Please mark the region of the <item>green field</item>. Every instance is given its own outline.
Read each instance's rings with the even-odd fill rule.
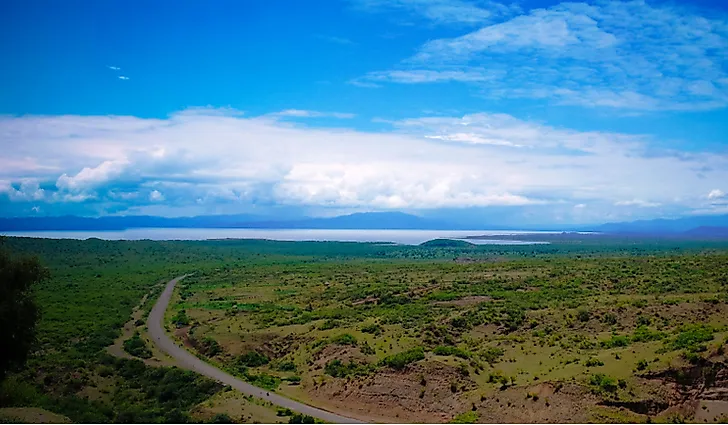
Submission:
[[[133,321],[133,333],[122,345],[132,359],[115,358],[107,352],[146,294],[139,318],[145,315],[167,279],[195,272],[179,283],[166,317],[169,332],[201,357],[258,386],[345,415],[378,422],[720,422],[728,418],[728,373],[724,351],[728,329],[728,243],[556,235],[539,237],[552,243],[532,246],[476,246],[438,241],[415,247],[378,244],[250,241],[162,242],[84,241],[8,238],[4,243],[16,253],[38,254],[53,276],[37,288],[36,296],[42,311],[38,342],[25,368],[11,375],[0,387],[1,407],[38,407],[79,422],[252,421],[290,421],[288,414],[254,399],[247,399],[193,373],[167,366],[146,340],[143,320]]]

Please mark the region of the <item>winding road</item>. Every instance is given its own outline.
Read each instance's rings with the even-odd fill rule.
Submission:
[[[171,298],[176,283],[186,276],[182,276],[169,281],[150,313],[147,320],[148,332],[155,344],[163,351],[175,359],[180,367],[194,371],[236,389],[242,393],[263,399],[285,408],[289,408],[294,411],[321,419],[328,422],[339,423],[366,423],[304,404],[254,386],[235,377],[201,360],[175,343],[165,332],[163,324],[164,315]]]

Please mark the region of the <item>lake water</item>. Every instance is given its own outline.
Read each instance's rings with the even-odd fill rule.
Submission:
[[[236,229],[174,228],[138,228],[118,231],[34,231],[0,232],[1,235],[61,239],[81,239],[96,238],[108,240],[181,240],[236,239],[266,239],[282,241],[336,241],[359,242],[387,242],[413,245],[439,238],[452,239],[462,239],[468,236],[493,236],[492,239],[467,240],[474,244],[520,245],[546,243],[524,240],[508,240],[498,239],[498,235],[556,234],[560,232],[473,230],[468,231],[428,230],[346,230],[324,229]]]

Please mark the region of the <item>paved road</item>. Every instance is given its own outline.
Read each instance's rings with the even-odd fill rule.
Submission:
[[[263,389],[256,387],[233,376],[201,360],[176,344],[165,332],[163,326],[164,313],[168,305],[176,283],[186,276],[182,276],[169,281],[163,292],[150,313],[147,322],[149,334],[157,346],[176,360],[181,367],[194,371],[236,389],[245,394],[251,395],[271,402],[276,405],[318,418],[328,422],[339,423],[366,423],[342,416],[292,400],[275,393],[271,393]]]

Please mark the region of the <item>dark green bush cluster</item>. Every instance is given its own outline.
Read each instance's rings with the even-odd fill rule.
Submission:
[[[611,393],[616,392],[619,387],[618,385],[618,381],[610,377],[603,374],[595,374],[590,377],[589,384],[593,386],[596,390]]]
[[[693,325],[682,326],[678,335],[671,341],[667,345],[672,349],[683,349],[689,352],[698,352],[705,351],[706,347],[704,343],[714,340],[714,330],[711,326],[703,324],[693,324]]]
[[[268,364],[270,360],[267,356],[256,351],[250,351],[246,353],[241,355],[237,359],[237,363],[249,367],[257,367]]]
[[[380,365],[390,367],[399,370],[403,369],[409,364],[424,359],[425,357],[424,351],[422,347],[418,347],[412,349],[389,356],[381,360]]]
[[[133,336],[123,342],[123,349],[128,353],[133,356],[138,357],[143,359],[147,359],[152,357],[152,352],[146,345],[145,341],[140,336],[139,332],[135,332]]]
[[[325,373],[333,377],[342,378],[350,375],[355,376],[365,375],[372,371],[372,367],[370,365],[366,364],[357,363],[351,360],[346,364],[337,359],[328,362],[324,368]]]
[[[351,334],[346,333],[344,334],[338,335],[329,339],[329,343],[341,345],[346,345],[357,346],[357,339]]]
[[[361,328],[362,332],[376,335],[380,335],[382,333],[382,329],[380,325],[379,325],[375,323],[373,324],[366,325]]]
[[[451,346],[437,346],[433,351],[434,354],[440,356],[454,356],[459,357],[464,359],[468,359],[472,356],[470,353],[457,347]]]

